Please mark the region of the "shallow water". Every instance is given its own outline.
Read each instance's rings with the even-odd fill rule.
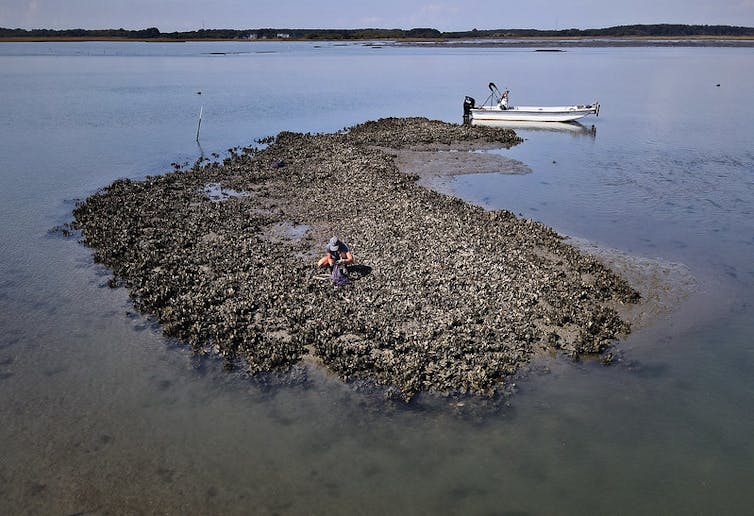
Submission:
[[[665,513],[746,513],[754,500],[750,490],[754,424],[754,216],[754,107],[748,98],[754,73],[752,49],[589,48],[539,54],[527,49],[378,48],[324,43],[133,43],[3,43],[0,47],[0,88],[6,109],[0,138],[2,228],[0,254],[0,509],[5,513],[149,512],[258,513]],[[584,119],[595,131],[518,130],[526,142],[502,153],[529,165],[530,175],[459,176],[450,185],[467,200],[533,217],[565,233],[635,254],[686,264],[700,283],[698,291],[672,314],[620,343],[624,362],[608,369],[593,361],[571,363],[558,358],[535,365],[538,372],[517,381],[517,394],[499,412],[482,417],[462,416],[470,407],[386,406],[315,371],[306,386],[269,388],[194,357],[133,311],[123,290],[106,288],[107,271],[92,263],[90,250],[47,230],[69,220],[73,203],[120,177],[137,178],[170,170],[172,162],[190,162],[283,130],[331,131],[377,117],[415,115],[460,122],[462,95],[472,94],[481,102],[488,81],[511,88],[513,104],[553,104],[601,101],[601,117]],[[203,106],[200,146],[194,141],[199,111]]]

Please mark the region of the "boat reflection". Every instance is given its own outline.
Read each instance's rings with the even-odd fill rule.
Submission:
[[[505,121],[475,120],[471,119],[470,124],[475,125],[500,128],[506,128],[521,131],[536,131],[559,132],[568,133],[575,137],[587,137],[596,138],[596,127],[593,125],[587,126],[577,122],[547,122],[525,121]]]

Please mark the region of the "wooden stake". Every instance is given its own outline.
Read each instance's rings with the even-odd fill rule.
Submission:
[[[203,104],[200,109],[200,113],[199,116],[197,129],[196,136],[196,141],[199,142],[199,134],[201,125],[203,110]]]

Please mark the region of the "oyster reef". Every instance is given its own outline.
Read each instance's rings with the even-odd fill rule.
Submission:
[[[94,259],[112,270],[111,285],[127,287],[136,309],[157,319],[166,335],[188,343],[197,352],[218,354],[231,366],[240,365],[252,373],[287,370],[306,357],[314,358],[344,380],[366,380],[408,400],[421,391],[493,395],[517,369],[542,353],[559,351],[573,357],[605,351],[611,341],[630,330],[615,308],[638,301],[638,293],[597,259],[581,253],[548,227],[505,211],[489,211],[420,185],[410,161],[396,165],[400,153],[432,155],[449,150],[462,157],[471,148],[512,146],[521,140],[510,130],[458,125],[418,118],[371,121],[333,134],[280,133],[263,149],[236,149],[221,163],[200,161],[191,168],[137,181],[119,180],[75,207],[75,226],[82,231],[83,242],[94,250]],[[348,286],[335,288],[326,272],[314,267],[331,235],[339,235],[355,253]]]

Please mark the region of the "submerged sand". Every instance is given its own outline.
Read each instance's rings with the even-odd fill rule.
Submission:
[[[287,370],[310,356],[346,381],[361,379],[384,387],[387,393],[407,400],[419,392],[495,394],[510,376],[540,353],[556,351],[572,357],[603,352],[618,338],[630,331],[625,308],[637,305],[639,293],[597,258],[578,250],[546,226],[504,210],[488,211],[422,185],[465,171],[526,173],[526,165],[470,150],[513,145],[521,141],[511,130],[463,126],[415,118],[371,121],[334,134],[281,133],[263,150],[245,148],[219,163],[205,163],[141,181],[120,180],[77,205],[74,222],[97,260],[113,270],[112,286],[125,285],[137,309],[158,319],[166,335],[185,341],[198,352],[219,354],[231,366],[242,366],[252,373]],[[331,235],[337,234],[352,247],[356,258],[349,286],[335,288],[314,264]]]

